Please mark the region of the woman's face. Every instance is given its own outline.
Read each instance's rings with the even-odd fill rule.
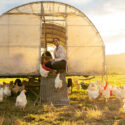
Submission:
[[[57,47],[59,45],[59,41],[56,39],[54,39],[53,44]]]

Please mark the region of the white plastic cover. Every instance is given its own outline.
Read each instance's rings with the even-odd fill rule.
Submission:
[[[94,26],[86,16],[78,10],[68,5],[60,3],[54,2],[36,2],[17,7],[11,10],[4,14],[0,18],[0,75],[27,75],[32,74],[34,75],[39,74],[40,54],[41,47],[44,48],[45,40],[46,38],[46,42],[51,43],[53,37],[59,37],[62,45],[66,48],[67,54],[67,73],[72,74],[100,74],[104,73],[104,45],[102,40],[98,32]]]

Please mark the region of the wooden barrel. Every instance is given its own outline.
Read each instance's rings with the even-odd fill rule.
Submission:
[[[46,78],[41,77],[43,78],[41,78],[40,91],[40,100],[41,104],[45,104],[50,105],[51,103],[56,106],[59,105],[69,105],[70,103],[68,96],[67,87],[65,77],[65,73],[61,73],[60,75],[60,79],[63,81],[62,86],[62,88],[58,89],[55,88],[55,79],[57,75],[58,74],[52,75],[50,75]]]

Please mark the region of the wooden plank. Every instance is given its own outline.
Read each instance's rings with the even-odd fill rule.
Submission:
[[[61,73],[60,78],[63,82],[63,84],[62,88],[58,89],[55,88],[55,81],[56,75],[51,75],[46,78],[42,78],[41,76],[40,91],[41,104],[45,104],[50,105],[52,103],[54,103],[52,104],[56,106],[59,105],[69,105],[70,102],[69,101],[67,89],[67,86],[65,78],[65,74],[63,73]]]

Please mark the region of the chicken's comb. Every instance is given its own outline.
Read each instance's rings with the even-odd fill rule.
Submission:
[[[104,85],[104,89],[105,91],[108,85],[108,83],[107,81],[105,87]]]

